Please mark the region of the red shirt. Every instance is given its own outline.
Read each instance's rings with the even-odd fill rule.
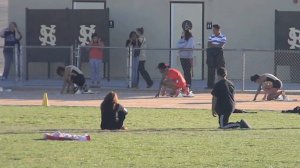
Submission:
[[[167,73],[166,77],[173,80],[177,83],[177,86],[181,88],[186,86],[186,81],[185,79],[179,70],[173,68],[169,68]]]
[[[103,50],[102,48],[98,48],[101,46],[97,43],[92,43],[92,46],[98,46],[96,47],[91,47],[89,53],[89,58],[92,59],[98,59],[102,60],[104,56],[103,57],[104,53],[103,55]]]

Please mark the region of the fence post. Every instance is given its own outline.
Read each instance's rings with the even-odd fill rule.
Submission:
[[[246,73],[245,75],[246,71],[245,73],[246,69],[246,54],[244,50],[242,52],[242,60],[243,58],[242,62],[243,61],[242,65],[243,63],[242,77],[242,91],[245,91],[245,77]]]
[[[79,69],[80,67],[80,61],[81,55],[80,57],[81,53],[80,49],[81,51],[81,47],[82,46],[78,45],[77,50],[77,55],[74,57],[76,57],[75,61],[76,59],[76,65]]]
[[[23,74],[24,76],[23,72],[24,68],[23,70],[24,66],[23,68],[24,61],[23,63],[24,59],[23,60],[24,55],[23,46],[20,46],[20,52],[19,59],[20,57],[19,62],[20,68],[19,66],[20,74],[19,73],[20,77],[19,75],[21,81],[23,81]]]
[[[19,66],[18,52],[18,48],[15,44],[14,49],[14,55],[15,59],[14,57],[15,61],[15,81],[18,81],[19,79],[19,68],[18,64]]]
[[[132,65],[133,51],[132,52],[133,48],[131,47],[129,47],[129,57],[128,62],[129,60],[128,65],[128,87],[131,88],[132,88]]]
[[[73,46],[70,46],[70,65],[74,65],[73,54],[74,56]]]

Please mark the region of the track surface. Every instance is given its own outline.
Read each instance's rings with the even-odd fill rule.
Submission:
[[[102,89],[95,92],[95,94],[69,95],[60,95],[58,89],[50,89],[46,90],[38,89],[25,89],[21,90],[14,90],[11,92],[0,92],[0,105],[41,105],[42,101],[43,93],[46,92],[48,93],[49,103],[52,106],[82,106],[99,107],[99,106],[105,95],[109,90]],[[165,97],[159,98],[154,98],[155,92],[153,91],[125,90],[119,90],[115,91],[119,94],[120,101],[123,105],[127,107],[148,108],[168,108],[191,109],[211,109],[211,95],[208,93],[199,93],[195,94],[195,97],[189,98],[169,98]],[[295,107],[300,105],[300,95],[290,95],[289,98],[298,99],[298,102],[290,102],[268,101],[262,101],[252,102],[253,94],[249,94],[237,93],[236,96],[237,108],[241,109],[250,110],[282,110],[291,109]],[[261,96],[257,99],[261,99],[262,95]]]

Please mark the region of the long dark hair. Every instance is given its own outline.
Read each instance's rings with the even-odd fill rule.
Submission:
[[[118,98],[117,93],[116,93],[112,91],[108,93],[105,97],[102,103],[101,104],[101,110],[102,114],[104,112],[113,112],[113,111],[115,107],[118,103],[119,102]]]
[[[191,37],[193,37],[191,32],[189,31],[191,30],[185,30],[184,33],[184,37],[187,42]]]
[[[144,28],[142,27],[138,28],[135,30],[140,33],[142,36],[144,33]]]
[[[131,45],[136,45],[136,44],[140,47],[142,43],[137,39],[134,40],[136,41],[132,41],[131,39],[134,35],[138,38],[139,37],[136,31],[131,31],[129,35],[129,38],[126,42],[126,47],[130,46]]]

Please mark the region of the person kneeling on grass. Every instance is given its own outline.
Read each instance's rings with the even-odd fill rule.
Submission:
[[[279,90],[281,89],[283,85],[281,80],[275,76],[269,73],[264,73],[266,74],[260,75],[254,74],[256,75],[251,76],[251,81],[256,83],[260,85],[259,86],[256,93],[254,98],[253,101],[256,101],[256,99],[261,90],[262,89],[263,89],[265,93],[263,99],[264,100],[269,100],[267,101],[279,99],[285,100],[286,98],[285,91],[283,90]]]
[[[166,95],[166,89],[171,89],[171,93],[170,96],[173,97],[178,97],[183,94],[180,93],[183,92],[184,96],[190,97],[194,96],[192,92],[193,91],[190,91],[188,86],[187,85],[186,81],[180,71],[174,68],[170,68],[169,66],[164,63],[159,63],[158,66],[158,68],[161,74],[162,74],[162,78],[160,83],[158,92],[155,97],[159,97],[161,94],[162,96]]]
[[[234,112],[235,108],[235,103],[234,96],[235,92],[234,90],[234,86],[232,82],[226,79],[227,73],[226,69],[224,68],[218,68],[217,73],[219,81],[214,86],[211,94],[213,95],[212,102],[212,114],[215,118],[218,114],[219,120],[219,124],[221,129],[238,128],[250,128],[249,124],[245,121],[243,119],[239,122],[229,122],[230,115]]]
[[[63,77],[63,85],[61,90],[61,94],[69,93],[70,94],[79,94],[83,92],[88,92],[88,87],[87,87],[85,78],[81,70],[75,66],[73,65],[68,65],[70,66],[62,67],[57,67],[57,69],[56,71],[59,76]]]
[[[128,113],[127,109],[122,106],[122,105],[117,102],[119,102],[118,98],[117,93],[113,92],[109,92],[105,97],[102,103],[101,104],[101,124],[100,126],[102,130],[116,130],[121,129],[125,130],[128,129],[124,126],[124,122],[125,118]]]

